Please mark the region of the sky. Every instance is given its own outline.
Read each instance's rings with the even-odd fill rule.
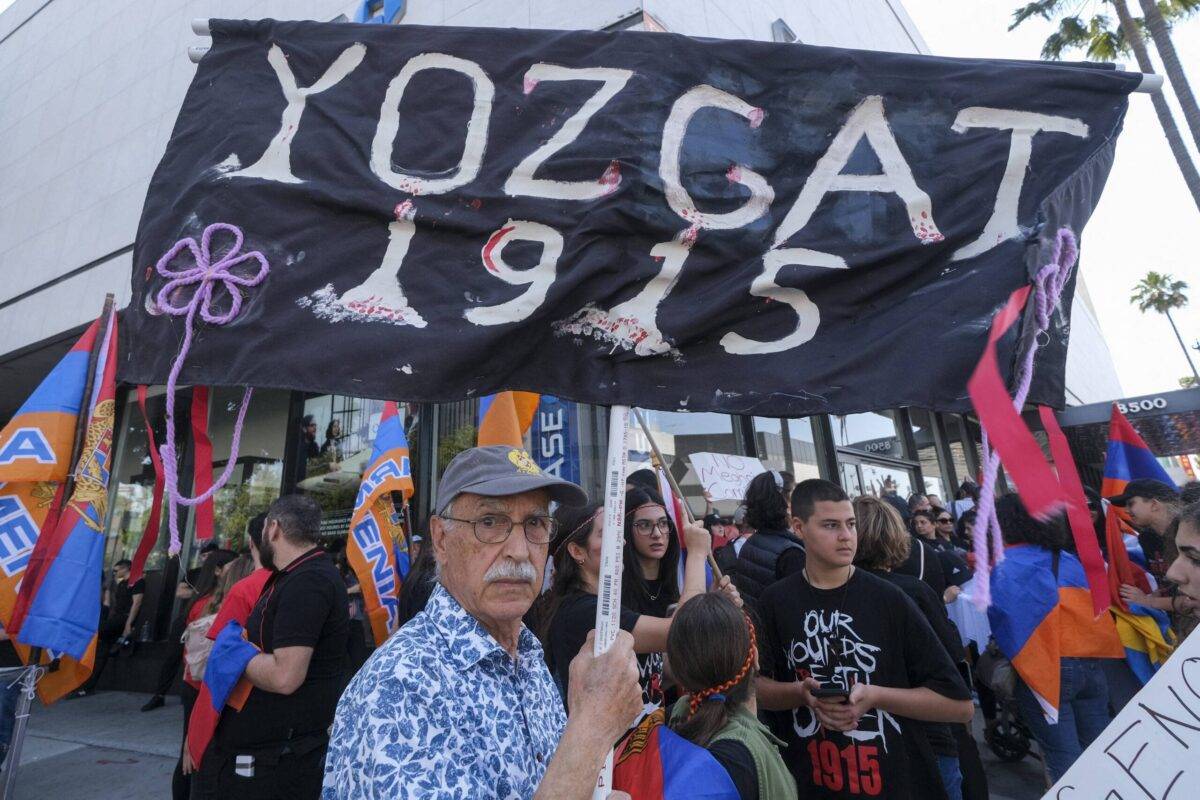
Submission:
[[[1148,95],[1135,93],[1130,99],[1124,130],[1118,141],[1115,162],[1101,200],[1081,238],[1081,269],[1126,397],[1179,389],[1178,378],[1191,374],[1178,343],[1164,315],[1140,313],[1129,301],[1134,285],[1149,270],[1164,272],[1188,282],[1192,303],[1173,315],[1188,346],[1200,339],[1200,218],[1171,154]],[[901,0],[934,55],[947,56],[1036,59],[1053,25],[1039,19],[1026,22],[1013,32],[1007,32],[1013,10],[1024,2],[1017,0]],[[1177,24],[1172,37],[1195,94],[1200,94],[1200,17]],[[1168,83],[1163,84],[1184,140],[1194,145]],[[1136,63],[1130,54],[1127,69],[1136,70]],[[1200,367],[1200,351],[1190,353]],[[1138,7],[1137,0],[1128,0],[1132,10]],[[1094,0],[1089,9],[1103,6]],[[1192,146],[1193,159],[1200,163]]]

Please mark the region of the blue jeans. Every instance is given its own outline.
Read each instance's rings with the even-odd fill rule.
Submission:
[[[18,670],[0,672],[0,764],[2,764],[10,745],[21,688],[20,677],[22,673]]]
[[[1092,658],[1065,658],[1060,661],[1061,680],[1058,724],[1050,725],[1043,715],[1041,707],[1031,691],[1023,682],[1018,681],[1016,696],[1021,715],[1043,750],[1046,767],[1052,782],[1056,782],[1066,772],[1079,756],[1098,736],[1110,722],[1108,688],[1101,660]]]
[[[956,756],[937,755],[937,764],[948,800],[962,800],[962,775],[959,760]]]

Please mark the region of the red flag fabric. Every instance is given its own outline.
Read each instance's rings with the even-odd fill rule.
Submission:
[[[147,394],[147,386],[139,385],[136,390],[138,402],[145,425],[149,452],[155,475],[150,514],[137,549],[132,560],[129,584],[132,585],[143,576],[145,563],[158,538],[161,520],[161,511],[164,488],[164,476],[161,459],[155,439],[152,426],[146,410]]]
[[[1039,406],[1039,414],[1048,437],[1060,485],[1067,502],[1067,514],[1078,555],[1086,576],[1093,605],[1094,615],[1099,616],[1110,607],[1110,595],[1107,575],[1103,558],[1097,539],[1080,478],[1067,440],[1057,421],[1054,411],[1046,406]]]
[[[1047,462],[1041,449],[1016,409],[999,369],[997,343],[1020,318],[1032,288],[1027,285],[1013,292],[1006,304],[996,315],[982,356],[968,383],[968,390],[981,423],[986,430],[992,444],[999,453],[1003,464],[1019,490],[1026,509],[1035,517],[1045,518],[1066,505],[1058,480]]]
[[[1130,610],[1120,595],[1121,584],[1136,586],[1146,593],[1152,592],[1146,572],[1132,562],[1124,542],[1124,528],[1116,507],[1109,504],[1106,514],[1106,545],[1109,555],[1108,580],[1109,591],[1112,604],[1126,611]]]
[[[194,496],[199,496],[208,491],[213,483],[213,449],[208,433],[208,402],[209,392],[207,386],[194,386],[192,391],[191,422],[194,447]],[[202,540],[212,539],[214,532],[214,510],[213,499],[209,498],[195,508],[195,538]]]

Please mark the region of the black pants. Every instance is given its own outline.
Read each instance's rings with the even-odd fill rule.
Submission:
[[[200,771],[193,776],[191,800],[320,800],[328,738],[324,733],[296,739],[274,747],[225,749],[214,743],[206,752]]]
[[[988,800],[989,792],[986,774],[977,745],[968,724],[951,724],[950,727],[957,746],[960,769],[963,777],[962,796],[964,800]]]
[[[100,625],[98,632],[98,638],[93,669],[91,675],[81,688],[88,691],[94,690],[107,663],[110,651],[123,634],[126,621],[126,617],[116,618],[109,617]]]
[[[188,800],[191,790],[192,776],[184,776],[182,769],[182,759],[183,745],[186,741],[187,732],[191,714],[199,694],[197,690],[185,682],[181,691],[184,712],[183,729],[183,739],[180,750],[180,757],[174,771],[172,781],[172,800]]]

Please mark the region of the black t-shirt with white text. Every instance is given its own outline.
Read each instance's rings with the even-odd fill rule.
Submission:
[[[269,745],[307,734],[323,734],[332,723],[337,702],[345,683],[347,644],[349,632],[348,599],[344,582],[336,566],[323,550],[314,547],[280,571],[274,572],[265,585],[246,622],[247,638],[265,653],[273,653],[277,648],[300,646],[314,648],[304,681],[294,693],[285,695],[254,688],[241,712],[223,714],[216,738],[223,749]]]
[[[855,570],[847,584],[830,590],[812,588],[802,573],[787,577],[768,588],[760,600],[765,654],[762,672],[779,681],[801,680],[810,676],[823,685],[849,690],[859,682],[891,688],[926,687],[944,696],[964,700],[970,696],[952,661],[919,610],[900,589],[862,570]],[[882,797],[891,800],[926,800],[945,797],[933,753],[919,724],[877,709],[867,713],[849,734],[825,730],[808,707],[793,710],[784,738],[789,743],[785,758],[803,797],[822,798]]]
[[[595,628],[597,596],[589,593],[578,592],[564,596],[556,610],[547,631],[546,652],[548,665],[566,704],[569,688],[569,665],[586,641],[588,632]],[[664,700],[662,687],[663,659],[662,653],[637,654],[644,704],[663,705]],[[620,610],[620,629],[631,633],[641,615],[622,606]]]

